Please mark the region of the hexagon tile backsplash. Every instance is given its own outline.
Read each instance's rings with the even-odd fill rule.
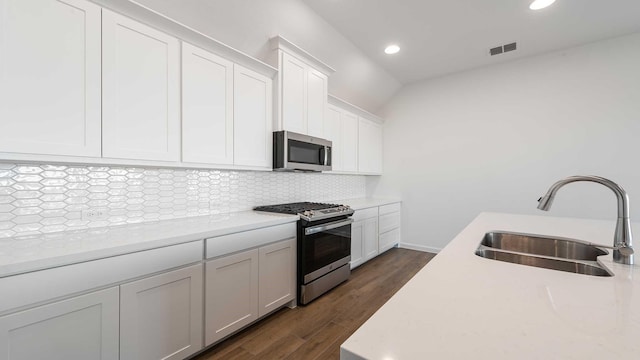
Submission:
[[[256,172],[248,171],[115,167],[99,166],[27,165],[0,163],[0,238],[124,224],[248,210],[257,205],[302,201],[327,201],[350,198],[364,197],[366,193],[366,181],[364,176],[307,173]]]

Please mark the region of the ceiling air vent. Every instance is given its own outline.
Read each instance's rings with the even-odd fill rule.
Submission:
[[[504,52],[506,52],[513,51],[517,49],[517,46],[515,42],[509,44],[503,45]]]
[[[517,44],[518,43],[514,42],[513,43],[507,44],[489,49],[490,51],[490,55],[492,56],[497,55],[508,52],[517,50]]]

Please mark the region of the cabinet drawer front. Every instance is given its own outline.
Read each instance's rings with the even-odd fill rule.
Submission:
[[[396,228],[388,232],[379,235],[379,254],[391,248],[400,242],[400,229]]]
[[[380,215],[389,214],[387,213],[397,212],[401,211],[401,203],[395,203],[391,204],[385,205],[379,207],[379,211]]]
[[[4,295],[0,299],[0,313],[10,309],[24,306],[115,283],[152,273],[200,261],[202,260],[202,241],[193,242],[123,255],[23,274],[19,275],[0,278],[0,293]]]
[[[379,219],[379,232],[384,233],[393,229],[400,227],[400,212],[390,213],[385,215],[381,215]]]
[[[289,223],[276,226],[247,231],[213,238],[206,239],[206,258],[213,258],[240,251],[253,248],[289,238],[296,237],[296,223]]]
[[[357,221],[375,217],[379,216],[378,215],[378,207],[371,207],[373,208],[369,208],[356,210],[352,217],[353,217],[354,221]]]

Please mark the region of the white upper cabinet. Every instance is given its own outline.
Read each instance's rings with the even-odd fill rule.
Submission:
[[[281,96],[282,128],[294,132],[303,134],[307,133],[306,108],[305,104],[306,100],[306,88],[307,80],[306,76],[307,66],[296,58],[285,53],[282,54],[281,78],[282,87]]]
[[[376,122],[360,117],[358,125],[358,135],[359,139],[358,144],[358,170],[360,173],[373,174],[382,174],[382,126]]]
[[[342,160],[342,171],[347,172],[358,172],[358,156],[359,148],[358,129],[359,131],[358,122],[358,117],[350,112],[343,111],[341,115],[342,135],[341,142],[342,150],[341,148]]]
[[[382,164],[383,150],[383,129],[379,118],[370,113],[333,96],[329,96],[331,102],[328,108],[328,115],[325,121],[325,136],[334,143],[333,156],[333,171],[343,173],[354,173],[368,175],[381,175],[383,168]]]
[[[101,67],[100,30],[100,7],[84,0],[0,0],[0,152],[77,156],[101,157],[100,133]]]
[[[180,58],[179,43],[177,39],[125,17],[103,9],[102,35],[103,67],[103,157],[144,160],[178,161],[180,156]]]
[[[215,164],[233,164],[233,63],[202,49],[183,42],[182,47],[182,161],[194,163]]]
[[[279,108],[275,126],[277,130],[285,130],[321,138],[324,136],[325,117],[327,116],[328,75],[334,72],[334,70],[295,45],[280,37],[271,38],[271,44],[274,54],[272,63],[280,69],[278,81]]]
[[[322,137],[324,129],[323,128],[325,120],[327,104],[327,98],[328,94],[327,90],[328,80],[327,76],[309,67],[307,74],[307,134],[311,136]]]
[[[341,110],[333,105],[329,105],[327,108],[327,115],[325,119],[324,134],[325,139],[332,141],[332,171],[337,172],[343,171],[342,164],[342,137],[341,114]]]
[[[350,112],[333,105],[328,105],[327,112],[327,116],[325,120],[325,126],[324,137],[332,142],[332,172],[353,173],[358,172],[358,117]]]
[[[272,80],[265,76],[235,64],[234,69],[234,110],[234,136],[233,140],[234,148],[234,164],[241,166],[271,168],[272,158],[271,148],[272,144]]]

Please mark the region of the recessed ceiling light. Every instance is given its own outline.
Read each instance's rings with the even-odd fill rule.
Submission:
[[[555,2],[555,0],[535,0],[530,4],[529,8],[533,10],[537,10],[545,8],[549,6]]]
[[[398,53],[400,51],[400,47],[397,45],[394,44],[387,46],[384,51],[386,54],[390,54],[389,55]]]

